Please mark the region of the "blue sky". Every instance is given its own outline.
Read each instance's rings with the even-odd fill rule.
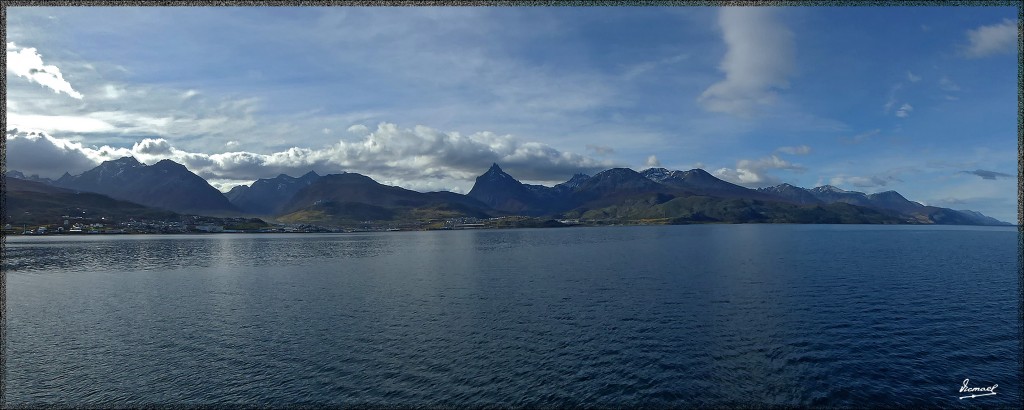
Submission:
[[[825,184],[870,193],[893,189],[928,205],[977,210],[1003,220],[1016,221],[1018,9],[994,7],[578,8],[77,8],[12,7],[7,16],[7,168],[53,177],[81,172],[104,160],[132,154],[147,164],[167,157],[182,163],[221,189],[280,173],[359,171],[385,183],[416,189],[466,192],[493,161],[521,180],[552,185],[580,171],[591,173],[618,165],[640,170],[657,165],[672,169],[703,168],[724,179],[752,188],[786,182],[807,188]]]

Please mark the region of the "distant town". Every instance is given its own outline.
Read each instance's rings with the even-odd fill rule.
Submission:
[[[8,223],[3,226],[3,235],[75,235],[98,234],[178,234],[253,233],[329,233],[440,230],[486,229],[571,226],[578,225],[610,225],[611,221],[592,221],[582,222],[578,219],[566,219],[554,220],[521,216],[506,216],[490,218],[465,217],[413,222],[383,224],[378,221],[365,221],[350,226],[330,227],[307,224],[278,224],[268,223],[258,218],[222,218],[199,216],[184,216],[177,220],[156,220],[134,219],[119,221],[105,217],[93,218],[65,215],[60,222],[51,224],[14,224]]]

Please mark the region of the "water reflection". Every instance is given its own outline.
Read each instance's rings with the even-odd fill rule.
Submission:
[[[291,265],[319,264],[326,260],[375,257],[395,252],[394,239],[379,235],[336,235],[324,234],[311,241],[309,236],[295,235],[277,235],[123,236],[99,238],[73,237],[61,240],[53,238],[31,238],[8,242],[4,263],[6,270],[11,273],[76,272],[107,270],[136,271],[165,270],[218,267],[263,266],[281,263]]]

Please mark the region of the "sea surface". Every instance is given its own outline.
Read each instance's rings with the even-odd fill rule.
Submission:
[[[4,266],[6,274],[5,406],[137,407],[147,405],[343,405],[591,407],[671,407],[756,405],[812,406],[1017,407],[1022,401],[1017,228],[855,225],[694,225],[670,226],[316,234],[252,234],[8,237]],[[965,378],[971,387],[995,387],[996,395],[961,398]]]

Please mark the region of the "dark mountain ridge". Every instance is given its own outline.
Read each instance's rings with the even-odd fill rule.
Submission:
[[[592,177],[575,176],[569,181],[551,188],[523,184],[503,171],[496,164],[477,180],[470,194],[490,206],[507,212],[539,215],[664,220],[689,222],[773,222],[808,223],[894,223],[1010,225],[983,215],[924,205],[908,200],[896,191],[887,191],[871,194],[843,190],[830,185],[807,189],[785,184],[754,190],[724,181],[701,169],[685,171],[652,168],[639,172],[624,168],[615,168],[600,172]]]
[[[871,206],[871,202],[867,195],[861,192],[853,191],[846,191],[831,185],[825,185],[806,190],[822,202],[827,203],[841,202],[861,206]]]
[[[10,177],[22,180],[37,182],[48,185],[53,185],[55,181],[49,178],[41,177],[35,174],[33,175],[27,176],[21,172],[16,170],[5,171],[4,177]]]
[[[151,207],[169,210],[173,212],[212,215],[236,215],[240,212],[221,192],[209,185],[206,180],[193,173],[182,165],[170,160],[163,160],[148,166],[139,162],[132,156],[115,160],[105,161],[98,166],[77,176],[66,174],[54,182],[55,186],[81,191],[93,192]]]
[[[4,188],[6,199],[4,214],[4,223],[41,224],[52,223],[62,216],[89,218],[105,217],[110,223],[131,218],[142,219],[171,219],[179,217],[173,212],[151,208],[132,202],[114,199],[105,195],[89,192],[80,192],[50,185],[40,182],[21,179],[8,174],[4,179]]]
[[[652,168],[639,172],[626,168],[613,168],[593,175],[577,174],[565,182],[552,186],[524,184],[505,172],[496,163],[478,177],[467,195],[448,192],[420,192],[381,184],[357,172],[320,176],[312,171],[298,178],[282,174],[274,178],[261,179],[248,186],[237,186],[224,195],[181,165],[166,159],[148,167],[130,156],[104,163],[77,176],[65,175],[51,184],[77,191],[95,192],[119,199],[178,212],[213,215],[246,213],[250,215],[277,216],[284,222],[343,224],[358,221],[407,221],[429,219],[514,215],[631,221],[646,220],[663,223],[741,222],[836,223],[889,223],[1010,225],[973,211],[959,211],[912,202],[893,190],[871,194],[843,190],[830,185],[807,189],[785,184],[753,190],[721,180],[701,169],[685,171]],[[24,176],[14,170],[9,175]]]
[[[286,205],[298,191],[316,181],[321,176],[311,171],[297,178],[282,174],[274,178],[257,180],[248,186],[243,185],[235,186],[225,195],[231,203],[245,213],[252,215],[274,215],[280,213]]]
[[[787,183],[783,183],[775,186],[760,188],[757,190],[784,199],[792,203],[803,205],[823,204],[824,202],[819,199],[813,194],[802,188]]]
[[[686,171],[670,170],[663,168],[651,168],[643,171],[642,175],[654,181],[680,189],[692,195],[709,196],[724,198],[743,198],[778,201],[780,198],[775,196],[727,182],[717,178],[702,169],[694,169]]]
[[[523,184],[505,172],[495,163],[484,173],[477,177],[474,185],[467,195],[497,210],[516,214],[535,215],[548,211],[542,198],[548,193],[546,187]]]
[[[1011,224],[988,217],[980,213],[972,211],[959,211],[946,208],[923,205],[917,202],[908,200],[896,191],[890,190],[871,194],[855,191],[846,191],[831,185],[825,185],[809,189],[797,187],[787,184],[781,184],[772,187],[760,188],[761,191],[792,199],[799,198],[806,200],[813,198],[823,204],[845,203],[861,207],[883,211],[890,215],[899,217],[906,223],[962,224],[967,225],[996,225],[1007,226]]]
[[[667,185],[658,183],[647,178],[640,173],[628,168],[613,168],[598,173],[584,181],[576,188],[569,192],[569,199],[563,208],[596,207],[607,205],[635,196],[649,194],[670,194],[679,193],[679,190]]]
[[[324,175],[298,191],[282,208],[282,215],[279,220],[287,222],[314,222],[333,225],[386,220],[406,221],[460,217],[486,218],[492,215],[489,207],[469,197],[449,192],[435,192],[423,193],[394,186],[383,185],[364,175],[353,173]]]

